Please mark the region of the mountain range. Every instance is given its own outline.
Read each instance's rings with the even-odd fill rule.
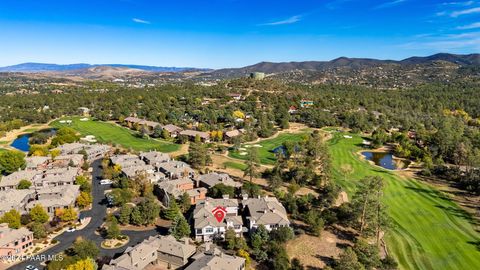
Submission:
[[[84,64],[86,63],[68,64],[64,65],[58,64],[36,63],[28,62],[30,63],[25,63],[3,67],[0,67],[0,72],[23,72],[27,73],[40,72],[63,72],[80,70],[106,66],[116,68],[134,69],[139,70],[151,72],[173,72],[196,71],[207,71],[210,69],[206,69],[187,67],[169,67],[155,66],[139,65],[117,64]]]
[[[261,62],[253,65],[240,68],[230,68],[215,70],[212,75],[218,77],[234,77],[248,74],[252,72],[262,72],[267,74],[276,73],[281,73],[304,70],[313,71],[323,71],[337,68],[362,69],[390,65],[402,67],[402,66],[421,65],[431,64],[435,62],[444,62],[454,64],[460,66],[480,66],[480,54],[457,55],[457,54],[440,53],[434,55],[423,57],[410,57],[400,61],[392,60],[383,60],[364,58],[352,58],[342,57],[329,61],[315,61],[293,62],[283,62],[279,63],[269,62]]]

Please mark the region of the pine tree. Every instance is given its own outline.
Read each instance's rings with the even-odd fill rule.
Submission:
[[[191,233],[190,226],[187,221],[183,215],[178,215],[174,220],[170,229],[169,228],[169,233],[175,237],[176,239],[180,239],[184,237],[188,237]]]
[[[170,202],[168,208],[164,210],[164,217],[169,220],[175,220],[177,216],[181,215],[181,212],[179,207],[175,199],[176,198],[170,197]]]

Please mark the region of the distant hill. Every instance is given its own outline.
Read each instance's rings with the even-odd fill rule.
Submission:
[[[363,58],[352,58],[342,57],[329,61],[316,61],[294,62],[282,62],[278,63],[268,62],[262,62],[252,65],[240,68],[229,68],[216,70],[210,73],[208,76],[222,78],[244,76],[252,72],[263,72],[267,74],[274,74],[298,71],[324,71],[339,68],[346,68],[356,70],[368,68],[394,65],[400,67],[411,65],[426,65],[441,61],[463,66],[475,66],[480,65],[480,54],[459,55],[453,54],[441,53],[425,57],[412,57],[400,61],[390,60],[383,60]]]
[[[137,65],[115,64],[94,64],[96,65],[82,63],[74,64],[61,65],[57,64],[35,63],[23,63],[21,64],[3,67],[0,67],[0,72],[23,72],[27,73],[40,72],[61,72],[68,71],[85,69],[106,66],[110,67],[123,68],[134,69],[152,72],[172,72],[195,71],[206,71],[209,69],[203,69],[188,67],[165,67],[155,66]]]

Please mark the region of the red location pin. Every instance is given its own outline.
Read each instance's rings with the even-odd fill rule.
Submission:
[[[212,210],[212,213],[218,222],[221,223],[225,217],[226,213],[226,208],[224,207],[218,206]]]

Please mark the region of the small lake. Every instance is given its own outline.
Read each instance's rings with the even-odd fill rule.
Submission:
[[[33,133],[26,133],[28,134],[23,134],[19,136],[14,140],[10,146],[17,149],[21,151],[28,152],[30,149],[30,137],[31,139]],[[55,135],[56,131],[56,129],[43,129],[45,130],[41,130],[37,131],[37,133],[41,133],[47,136],[48,137]]]
[[[408,166],[410,162],[397,159],[395,159],[391,153],[387,152],[374,152],[366,151],[361,154],[368,160],[372,161],[377,165],[382,167],[386,169],[393,170],[403,169],[407,167],[409,167]]]

